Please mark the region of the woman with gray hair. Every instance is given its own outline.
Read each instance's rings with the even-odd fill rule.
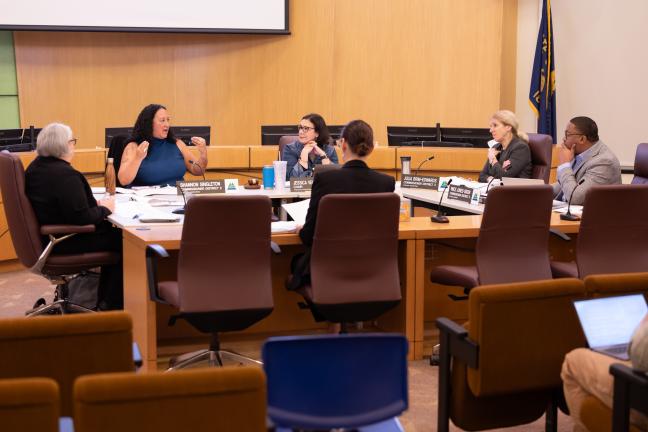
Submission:
[[[76,140],[69,126],[59,123],[51,123],[41,130],[37,139],[37,157],[28,167],[25,174],[25,191],[31,203],[40,225],[64,224],[69,225],[96,225],[96,230],[92,233],[78,234],[56,245],[54,249],[58,254],[70,254],[109,251],[122,253],[121,231],[110,224],[105,218],[114,211],[114,201],[111,197],[97,202],[85,177],[71,165],[75,150]],[[98,296],[98,309],[117,309],[123,306],[121,262],[115,265],[102,267]],[[43,244],[47,244],[48,239],[43,237]]]

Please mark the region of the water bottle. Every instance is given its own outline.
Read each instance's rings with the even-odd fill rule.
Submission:
[[[107,161],[105,173],[105,184],[106,194],[110,195],[114,195],[116,190],[116,176],[114,166],[114,162],[113,158],[108,158]]]

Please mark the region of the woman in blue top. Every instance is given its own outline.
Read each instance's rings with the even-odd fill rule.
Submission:
[[[140,113],[136,121],[130,141],[124,149],[118,175],[121,184],[131,186],[175,185],[176,181],[182,181],[186,170],[195,175],[203,175],[207,166],[207,159],[206,142],[202,137],[192,137],[191,142],[198,148],[199,154],[198,159],[190,152],[186,144],[181,139],[176,139],[170,129],[170,117],[165,107],[161,105],[152,104],[145,107]]]
[[[288,180],[292,177],[307,177],[312,175],[315,165],[320,164],[326,165],[331,163],[338,164],[338,158],[335,150],[335,146],[330,143],[330,136],[324,119],[318,114],[312,114],[304,115],[298,126],[299,136],[298,140],[285,146],[281,156],[282,160],[287,161],[286,180]]]

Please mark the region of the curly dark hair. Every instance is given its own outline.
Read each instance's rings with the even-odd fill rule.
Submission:
[[[311,113],[302,117],[302,120],[307,120],[314,124],[315,132],[319,135],[316,139],[317,144],[320,148],[324,149],[324,147],[330,144],[330,135],[325,121],[321,115],[315,113]]]
[[[144,141],[151,141],[152,139],[153,120],[157,112],[161,109],[167,110],[165,106],[158,104],[150,104],[145,107],[142,110],[139,114],[135,123],[132,134],[129,141],[139,144]],[[176,139],[171,129],[169,131],[166,140],[175,143]]]

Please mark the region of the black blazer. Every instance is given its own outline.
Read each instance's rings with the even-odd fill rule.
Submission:
[[[503,151],[501,144],[497,144],[500,151],[496,158],[498,162],[491,166],[489,161],[487,160],[480,174],[479,179],[480,182],[487,182],[489,176],[498,178],[505,177],[530,178],[532,173],[532,165],[530,148],[528,144],[519,138],[514,138],[509,144],[507,148]],[[510,165],[505,169],[501,166],[506,160],[510,160]]]
[[[338,169],[325,171],[316,175],[312,186],[311,197],[304,227],[300,232],[300,237],[303,243],[308,246],[312,245],[319,203],[323,196],[328,194],[347,193],[370,193],[393,192],[395,188],[395,178],[372,170],[361,160],[351,160]]]
[[[38,156],[28,167],[25,174],[26,194],[32,205],[40,225],[55,224],[84,225],[92,224],[99,225],[111,212],[106,208],[98,205],[84,176],[67,162],[59,158]]]

